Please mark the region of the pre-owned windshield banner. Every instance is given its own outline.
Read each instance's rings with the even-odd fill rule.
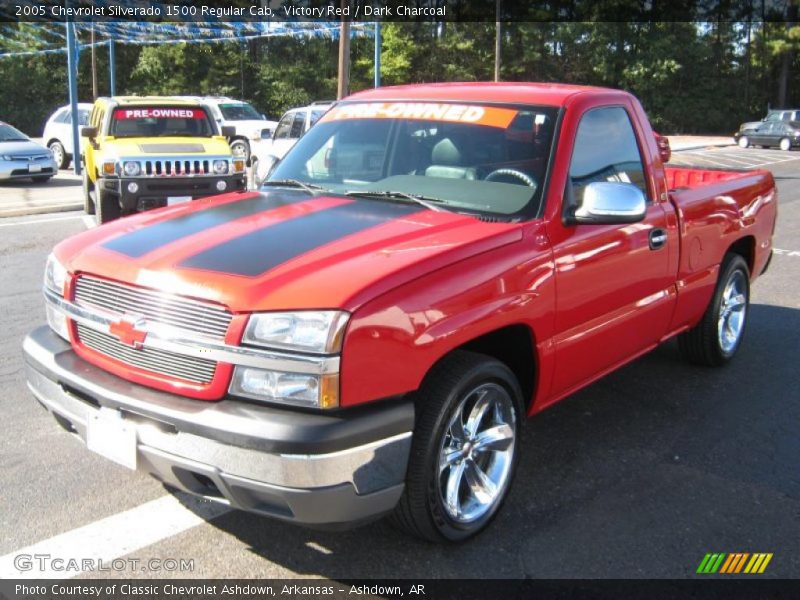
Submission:
[[[119,109],[115,110],[114,114],[114,118],[118,120],[123,119],[167,118],[178,119],[203,119],[207,117],[205,113],[202,109],[180,108],[141,108]]]
[[[334,107],[319,120],[323,122],[346,119],[414,119],[470,123],[501,128],[507,128],[519,111],[513,109],[462,104],[448,103],[413,102],[374,102],[372,103],[346,103]]]

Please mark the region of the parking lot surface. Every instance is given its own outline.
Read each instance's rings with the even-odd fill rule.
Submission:
[[[41,282],[45,258],[54,244],[92,224],[76,212],[0,220],[0,404],[7,432],[0,440],[0,526],[5,533],[0,542],[0,578],[16,575],[13,558],[23,552],[140,561],[110,575],[150,577],[381,577],[648,578],[693,576],[704,555],[710,552],[766,552],[775,554],[763,577],[798,577],[800,568],[800,368],[800,152],[731,148],[676,152],[673,164],[773,170],[779,188],[780,214],[775,239],[776,253],[768,273],[754,285],[748,328],[739,356],[725,369],[704,369],[683,364],[672,341],[529,421],[523,435],[521,463],[512,492],[494,525],[472,542],[458,546],[435,546],[406,537],[382,522],[347,532],[316,532],[165,492],[155,480],[95,456],[57,426],[26,389],[20,345],[25,333],[44,322]],[[169,558],[192,560],[186,571],[166,571],[143,566],[148,560]],[[95,577],[97,572],[53,573],[49,575]]]

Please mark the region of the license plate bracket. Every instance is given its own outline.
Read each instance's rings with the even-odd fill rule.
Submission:
[[[171,196],[167,198],[167,205],[169,206],[182,203],[187,202],[192,200],[192,196]]]
[[[92,451],[127,468],[135,470],[137,465],[137,445],[136,430],[133,423],[124,419],[119,411],[103,407],[90,415],[87,421],[87,448]]]

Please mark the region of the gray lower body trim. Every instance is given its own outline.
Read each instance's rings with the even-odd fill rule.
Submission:
[[[35,337],[29,336],[24,344],[28,386],[40,403],[55,416],[59,423],[85,442],[89,420],[102,410],[119,411],[136,432],[137,467],[171,486],[228,504],[232,507],[310,525],[341,525],[369,520],[392,510],[402,493],[411,441],[411,431],[400,431],[385,437],[323,452],[309,453],[307,447],[301,451],[265,451],[256,444],[232,444],[202,434],[202,429],[186,429],[174,418],[174,411],[159,411],[156,404],[148,415],[139,410],[142,400],[131,393],[133,385],[119,379],[119,389],[112,389],[113,376],[88,387],[86,379],[90,378],[94,368],[84,362],[83,369],[69,346],[51,333],[37,330]],[[251,410],[248,414],[253,421],[251,432],[260,431],[267,435],[271,430],[268,423],[259,423],[260,418],[277,419],[275,411],[263,413]],[[179,399],[189,403],[197,421],[203,413],[215,411],[217,403]],[[293,411],[279,411],[283,416],[282,429],[290,425]],[[121,402],[121,390],[127,390],[130,403]],[[65,361],[72,369],[63,369]],[[225,422],[225,413],[217,416]]]

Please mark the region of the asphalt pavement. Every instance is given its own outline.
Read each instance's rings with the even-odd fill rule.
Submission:
[[[88,227],[80,213],[70,212],[0,220],[0,407],[6,434],[0,438],[0,574],[7,577],[13,557],[26,550],[69,549],[141,561],[109,575],[149,577],[375,577],[652,578],[693,576],[704,555],[710,552],[768,552],[774,555],[763,577],[800,577],[800,368],[800,153],[719,147],[690,158],[676,152],[676,163],[744,165],[772,169],[779,188],[780,214],[775,239],[776,254],[768,273],[755,284],[745,340],[733,364],[723,369],[697,368],[682,362],[672,341],[529,421],[523,433],[521,464],[508,502],[492,526],[475,540],[459,546],[435,546],[405,536],[381,521],[349,532],[317,532],[178,496],[176,502],[155,480],[95,456],[58,426],[26,390],[20,346],[25,333],[44,322],[41,282],[45,258],[55,243]],[[192,561],[185,571],[142,568],[141,560],[171,559]],[[99,576],[86,571],[80,577]]]

